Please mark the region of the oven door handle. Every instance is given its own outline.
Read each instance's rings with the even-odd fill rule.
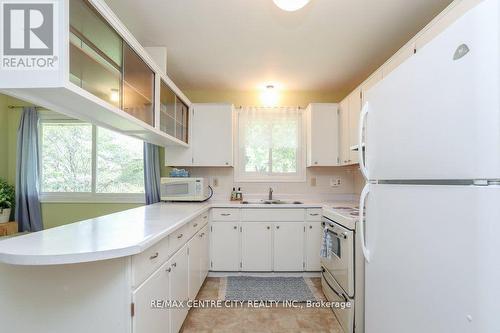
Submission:
[[[347,297],[343,294],[340,293],[336,291],[336,289],[332,287],[326,278],[325,276],[324,278],[324,271],[323,274],[323,278],[326,283],[333,292],[340,298],[344,300],[344,302],[348,303]]]
[[[337,237],[345,239],[347,239],[347,235],[343,234],[339,234],[336,232],[329,229],[327,229],[327,233],[328,232],[336,236]]]

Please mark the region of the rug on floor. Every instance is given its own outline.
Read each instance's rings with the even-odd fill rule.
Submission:
[[[315,301],[321,299],[315,293],[315,289],[310,279],[302,277],[265,277],[243,276],[230,276],[221,278],[219,292],[219,299],[223,300],[238,301],[294,301],[298,302]]]

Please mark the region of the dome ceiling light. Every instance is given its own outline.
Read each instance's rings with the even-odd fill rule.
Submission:
[[[287,11],[296,11],[302,8],[310,2],[310,0],[273,0],[276,6],[277,6],[281,9]]]

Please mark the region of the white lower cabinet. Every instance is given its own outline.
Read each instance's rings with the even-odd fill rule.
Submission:
[[[305,228],[305,271],[321,271],[320,254],[320,250],[322,238],[322,229],[321,222],[307,222]]]
[[[188,260],[189,260],[189,299],[195,299],[197,294],[203,283],[208,273],[208,235],[207,231],[209,226],[205,226],[199,233],[192,238],[188,244],[189,250]]]
[[[170,265],[169,261],[162,266],[153,274],[137,289],[133,292],[132,297],[135,315],[132,318],[133,332],[142,333],[164,333],[169,332],[170,318],[170,310],[166,309],[151,309],[151,300],[165,300],[169,299],[170,273],[169,271]]]
[[[186,245],[178,251],[170,260],[170,266],[171,270],[170,275],[170,295],[168,299],[178,301],[187,301],[189,297],[188,276],[188,246]],[[174,333],[178,333],[188,312],[188,308],[181,307],[170,309],[170,332]],[[144,331],[148,333],[150,331]]]
[[[239,238],[240,234],[238,222],[213,222],[211,225],[211,269],[215,271],[238,271],[240,268],[240,242]]]
[[[271,271],[273,267],[272,258],[272,254],[273,248],[272,244],[273,236],[272,223],[260,222],[246,222],[241,224],[241,271]]]
[[[274,223],[274,271],[303,271],[305,266],[304,259],[304,223],[282,222],[284,223]]]

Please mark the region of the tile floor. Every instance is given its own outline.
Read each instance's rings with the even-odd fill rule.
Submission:
[[[286,308],[282,307],[270,308],[254,308],[244,307],[242,308],[196,308],[191,309],[185,321],[181,332],[186,333],[228,333],[232,332],[273,333],[342,333],[342,330],[332,311],[327,308],[316,309],[308,308]],[[218,299],[219,291],[219,278],[207,278],[196,299],[205,300],[214,300]],[[319,278],[313,280],[315,291],[321,293],[321,283]]]

